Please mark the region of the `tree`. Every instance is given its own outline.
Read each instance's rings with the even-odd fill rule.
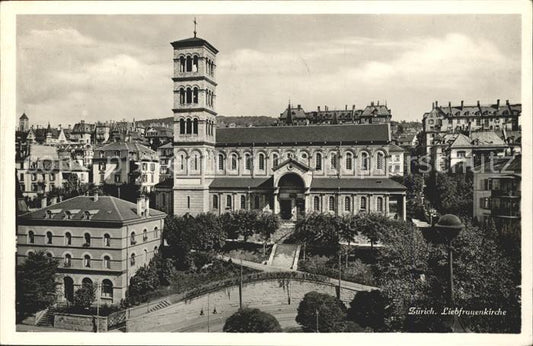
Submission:
[[[261,236],[263,240],[263,255],[266,256],[266,244],[274,232],[279,228],[280,222],[279,217],[276,215],[268,213],[263,213],[259,215],[257,223],[256,230]]]
[[[56,290],[57,284],[55,280],[55,276],[57,271],[58,262],[46,256],[42,251],[38,253],[29,253],[28,257],[23,264],[17,266],[16,275],[16,289],[17,315],[22,318],[36,312],[44,309],[50,306],[56,302]]]
[[[361,327],[369,327],[376,331],[380,331],[384,329],[385,307],[387,305],[387,301],[377,289],[369,292],[362,291],[357,293],[350,304],[347,314],[347,319],[355,322]]]
[[[279,323],[275,317],[258,309],[245,308],[239,310],[227,319],[223,328],[223,332],[280,332],[282,331]]]
[[[298,242],[314,245],[321,249],[326,253],[337,253],[340,247],[339,242],[340,238],[339,234],[338,217],[329,214],[317,213],[308,215],[297,222],[295,228],[292,238]]]
[[[74,295],[73,302],[75,307],[82,310],[90,308],[95,299],[95,290],[92,284],[83,284],[82,287],[77,290]]]
[[[224,245],[226,236],[216,215],[212,213],[200,213],[195,218],[190,220],[190,227],[187,227],[184,231],[191,233],[186,235],[186,239],[190,239],[190,244],[193,249],[204,251],[219,251]]]
[[[158,288],[160,284],[159,276],[154,266],[147,266],[145,265],[139,269],[136,273],[130,280],[130,285],[128,289],[127,299],[129,303],[134,304],[146,301],[147,297],[147,293],[152,291]]]
[[[333,296],[312,291],[305,294],[303,299],[298,306],[296,320],[303,328],[304,332],[313,332],[317,330],[321,332],[338,332],[343,331],[346,314],[346,308],[342,302]]]

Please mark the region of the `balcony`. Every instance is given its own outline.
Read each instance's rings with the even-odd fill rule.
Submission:
[[[520,218],[521,214],[520,212],[520,208],[519,208],[499,207],[501,208],[493,208],[491,212],[493,216],[501,218],[511,218],[515,219],[516,218]]]
[[[505,198],[520,198],[521,196],[521,191],[519,190],[508,190],[499,189],[495,190],[492,190],[491,195],[492,197]]]

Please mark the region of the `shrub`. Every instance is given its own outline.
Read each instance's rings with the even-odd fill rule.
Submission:
[[[223,332],[280,332],[282,331],[279,323],[275,317],[258,309],[245,308],[239,310],[227,319],[223,328]]]
[[[369,292],[362,291],[357,293],[351,303],[347,313],[347,318],[362,327],[370,327],[375,331],[379,331],[383,330],[384,326],[386,300],[377,289]]]
[[[93,285],[82,285],[82,287],[77,290],[74,295],[73,300],[74,307],[80,310],[84,310],[89,308],[95,300],[95,290]]]
[[[309,332],[316,331],[317,327],[319,332],[338,332],[343,330],[344,326],[344,322],[346,315],[346,308],[342,302],[333,296],[312,291],[306,294],[297,309],[298,313],[295,321],[302,325],[304,331]]]

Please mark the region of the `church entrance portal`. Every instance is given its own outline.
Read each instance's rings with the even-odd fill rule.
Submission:
[[[280,218],[287,220],[296,220],[297,215],[303,215],[305,212],[305,187],[304,182],[300,176],[294,173],[289,173],[281,177],[278,183],[279,188],[279,192]]]

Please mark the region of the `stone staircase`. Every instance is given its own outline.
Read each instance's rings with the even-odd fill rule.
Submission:
[[[273,253],[272,258],[269,264],[273,266],[281,268],[285,268],[288,270],[294,270],[297,266],[297,262],[299,251],[300,246],[295,244],[276,244],[273,249]]]
[[[172,305],[166,300],[161,300],[163,301],[159,301],[155,306],[151,307],[148,309],[148,313],[156,311],[169,306]]]
[[[53,327],[54,321],[54,313],[55,311],[53,307],[49,307],[39,319],[35,325],[37,326],[46,327]]]
[[[271,237],[271,241],[275,243],[279,243],[283,242],[284,239],[294,232],[295,226],[295,222],[288,221],[284,221],[282,222],[281,222],[280,226],[277,231],[273,233]]]

